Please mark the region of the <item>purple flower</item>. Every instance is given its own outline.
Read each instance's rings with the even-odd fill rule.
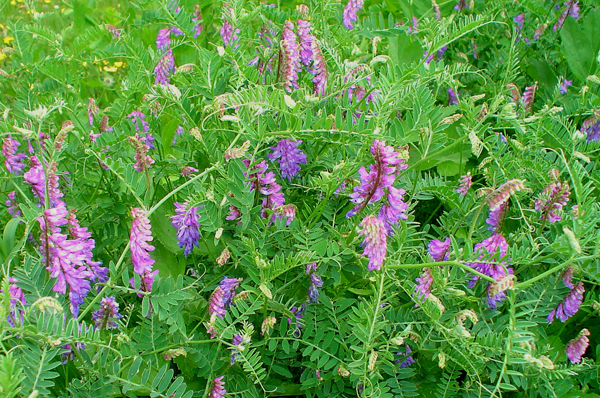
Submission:
[[[24,153],[17,153],[17,148],[21,145],[18,141],[13,139],[11,135],[9,135],[3,139],[2,153],[5,158],[5,165],[8,171],[15,174],[20,174],[25,166],[23,160],[28,156]]]
[[[448,94],[448,105],[458,105],[458,100],[455,92],[452,88],[448,88],[447,92]]]
[[[299,164],[306,164],[306,155],[298,147],[302,142],[301,140],[295,141],[284,139],[280,140],[276,146],[270,148],[274,151],[268,154],[268,158],[272,161],[279,159],[279,164],[282,178],[286,178],[291,182],[292,178],[297,175],[300,170]]]
[[[194,33],[193,37],[194,39],[198,37],[201,33],[203,28],[203,26],[201,22],[203,19],[201,12],[200,5],[195,5],[195,12],[194,10],[192,21],[197,23],[194,26]]]
[[[581,132],[587,134],[587,142],[600,141],[600,119],[596,113],[589,118],[584,121],[580,129]]]
[[[462,176],[460,181],[460,185],[458,189],[456,189],[456,192],[460,194],[461,196],[465,196],[472,184],[472,177],[469,171],[467,174]]]
[[[535,99],[535,95],[537,88],[537,82],[530,86],[526,87],[522,97],[521,99],[522,101],[522,105],[525,113],[527,114],[532,112],[533,108],[533,104]]]
[[[94,116],[98,115],[99,110],[98,106],[97,106],[95,101],[93,98],[89,98],[87,111],[88,113],[88,117],[89,125],[92,126],[94,121]]]
[[[314,38],[310,32],[311,28],[311,23],[301,19],[297,19],[298,29],[298,35],[300,46],[300,60],[305,66],[309,66],[311,62],[313,57],[312,48],[312,42]]]
[[[533,40],[539,40],[539,39],[544,32],[547,26],[547,24],[543,24],[539,26],[538,26],[535,31],[533,36]]]
[[[323,282],[319,276],[314,272],[309,275],[310,281],[310,285],[308,291],[308,303],[310,304],[318,302],[318,298],[320,294],[319,290],[323,287]]]
[[[424,266],[422,273],[420,277],[416,278],[417,285],[415,286],[415,290],[413,296],[413,300],[418,302],[422,302],[427,299],[427,298],[431,292],[431,287],[433,280],[430,268]],[[414,299],[416,295],[416,300]]]
[[[541,213],[540,218],[543,222],[548,221],[552,223],[559,221],[563,218],[557,214],[569,202],[570,188],[568,182],[553,181],[542,191],[535,203],[535,208]]]
[[[90,273],[90,279],[95,282],[104,283],[108,282],[108,277],[109,269],[105,267],[101,267],[101,262],[91,260],[94,257],[92,252],[95,247],[95,241],[91,238],[92,234],[88,231],[87,227],[81,227],[77,219],[74,211],[69,212],[67,228],[68,228],[70,236],[81,244],[81,255],[83,258],[84,264],[87,266]]]
[[[312,80],[315,86],[315,91],[316,95],[321,96],[325,95],[325,93],[327,82],[327,75],[326,64],[325,59],[319,44],[317,40],[313,38],[312,43],[313,67],[310,71],[314,76]]]
[[[288,20],[285,23],[285,27],[282,36],[282,54],[281,73],[286,91],[291,92],[295,88],[299,88],[297,83],[298,77],[298,73],[300,70],[300,55],[298,49],[298,45],[296,41],[296,36],[294,32],[294,24]]]
[[[568,266],[562,274],[561,277],[565,286],[570,289],[574,289],[573,278],[574,274],[574,270],[572,266]]]
[[[119,38],[121,34],[121,30],[113,26],[107,24],[106,29],[112,34],[112,38],[115,39]]]
[[[191,176],[193,174],[198,172],[199,170],[193,167],[189,166],[184,166],[186,167],[183,167],[181,172],[182,176],[187,177]]]
[[[499,187],[493,191],[487,196],[486,201],[488,203],[490,210],[495,210],[505,204],[509,199],[511,194],[521,190],[525,189],[524,181],[517,179],[513,179],[506,182]]]
[[[357,13],[363,6],[363,0],[349,0],[343,12],[343,22],[344,26],[348,29],[353,29],[353,23],[357,22]]]
[[[386,228],[391,230],[391,226],[395,224],[401,219],[406,219],[407,215],[405,213],[408,208],[408,204],[403,201],[404,190],[395,188],[392,186],[395,181],[397,172],[407,168],[405,161],[397,151],[391,146],[386,146],[384,141],[375,140],[371,148],[371,152],[376,163],[370,166],[369,173],[363,165],[359,171],[361,182],[359,186],[353,188],[353,192],[350,196],[350,200],[357,205],[347,213],[346,217],[349,218],[358,213],[368,205],[375,203],[386,196],[387,202],[382,207],[378,216],[385,222]]]
[[[138,111],[134,111],[127,115],[128,118],[129,116],[134,124],[134,125],[136,132],[140,133],[144,133],[148,132],[149,128],[149,125],[147,121],[145,121],[145,116],[142,112]],[[138,123],[138,119],[142,124],[142,130],[141,132]]]
[[[24,180],[32,186],[32,190],[35,195],[38,199],[41,206],[45,203],[45,185],[46,181],[44,169],[42,165],[39,161],[35,155],[30,157],[30,169],[24,173]]]
[[[440,21],[441,19],[441,14],[439,6],[435,0],[432,0],[432,5],[436,19],[436,20]]]
[[[293,306],[290,311],[294,317],[295,323],[295,329],[293,333],[295,337],[299,337],[302,327],[302,320],[303,316],[306,311],[307,307],[307,303],[303,303],[300,307]],[[292,319],[288,317],[287,319],[288,325],[291,325],[292,321]]]
[[[467,8],[468,6],[467,1],[465,0],[459,0],[459,1],[454,7],[455,10],[460,11],[461,11]]]
[[[241,32],[238,28],[234,30],[233,26],[226,17],[224,14],[223,18],[224,20],[223,25],[220,31],[221,36],[225,47],[232,45],[238,40],[237,34]],[[231,14],[233,13],[233,9],[229,8],[225,13]],[[240,45],[238,44],[234,45],[234,51]]]
[[[8,279],[10,283],[9,287],[10,301],[10,308],[9,313],[7,316],[7,320],[12,327],[22,324],[23,320],[23,315],[24,311],[20,307],[27,305],[27,301],[21,288],[14,283],[19,283],[19,281],[13,277],[9,277]],[[2,293],[1,289],[0,293]]]
[[[412,26],[408,28],[408,33],[411,34],[417,34],[418,32],[418,20],[417,18],[413,16],[412,19]]]
[[[231,347],[232,352],[231,354],[230,365],[236,364],[235,363],[240,354],[238,349],[236,347]],[[239,346],[243,343],[243,339],[241,335],[239,334],[234,334],[232,340],[232,342],[233,346]]]
[[[129,141],[134,145],[135,151],[135,161],[134,167],[138,172],[142,172],[148,169],[154,163],[154,159],[148,155],[149,146],[142,142],[142,137],[141,139],[137,133],[133,136],[129,136]]]
[[[411,347],[407,344],[405,345],[406,351],[405,353],[399,352],[395,355],[403,356],[403,358],[400,358],[395,361],[395,363],[400,363],[400,367],[402,368],[406,368],[410,366],[415,363],[415,361],[410,354],[412,353]]]
[[[170,44],[170,35],[171,31],[169,27],[165,27],[165,28],[159,30],[158,35],[157,33],[156,44],[157,50],[165,50],[169,48]]]
[[[101,120],[100,132],[103,133],[109,132],[113,132],[113,129],[109,124],[108,116],[104,115]]]
[[[508,210],[508,201],[499,207],[489,211],[489,216],[486,220],[486,223],[489,225],[488,230],[492,231],[494,234],[498,234],[501,229],[503,219]]]
[[[430,255],[435,262],[447,261],[449,256],[449,251],[451,244],[451,240],[449,237],[444,240],[446,241],[434,240],[430,241],[428,247],[428,251]]]
[[[188,208],[187,202],[182,204],[175,202],[176,211],[176,215],[171,217],[173,226],[177,229],[177,238],[179,247],[184,248],[184,254],[186,258],[192,250],[194,246],[199,246],[199,240],[201,236],[199,229],[200,225],[198,220],[199,216],[197,212],[202,206]]]
[[[138,208],[132,208],[131,213],[133,220],[130,236],[130,249],[132,253],[132,260],[134,267],[134,272],[141,276],[152,271],[152,267],[155,261],[151,257],[149,252],[150,252],[156,249],[149,244],[153,239],[151,232],[150,220],[146,216],[147,212],[145,210]]]
[[[564,3],[565,8],[564,9],[553,28],[554,31],[561,29],[567,17],[570,16],[575,19],[579,19],[579,11],[580,9],[578,5],[578,0],[570,0]]]
[[[590,332],[584,328],[575,339],[572,340],[567,343],[566,350],[566,354],[568,359],[574,364],[580,362],[582,357],[587,349],[589,345],[589,340]]]
[[[566,94],[568,90],[568,87],[572,85],[572,80],[568,80],[564,78],[561,76],[560,80],[560,84],[559,91],[562,95]]]
[[[225,394],[226,394],[226,390],[224,386],[225,384],[223,381],[223,376],[222,376],[215,378],[213,382],[213,389],[212,389],[210,394],[210,398],[224,398]]]
[[[61,233],[61,226],[67,224],[66,218],[68,214],[65,204],[61,203],[57,206],[44,211],[44,216],[37,218],[42,232],[40,239],[41,243],[40,251],[51,277],[58,279],[52,290],[61,294],[66,294],[68,288],[72,314],[77,317],[80,306],[91,289],[89,279],[93,275],[85,265],[86,255],[83,244],[79,239],[69,240],[65,234]]]
[[[8,195],[7,194],[8,198],[5,204],[7,207],[8,213],[14,218],[19,217],[21,216],[21,212],[17,204],[16,197],[16,191],[11,191]]]
[[[583,294],[585,290],[582,282],[579,282],[569,293],[564,299],[557,307],[557,308],[551,311],[547,318],[548,322],[551,324],[555,318],[559,320],[563,323],[577,312],[583,300]]]
[[[104,297],[100,303],[100,309],[96,311],[92,314],[92,318],[95,322],[95,328],[108,330],[117,328],[118,326],[115,320],[123,318],[119,311],[119,304],[116,302],[114,297]]]
[[[276,214],[281,217],[286,218],[286,226],[289,226],[294,219],[295,219],[296,213],[296,206],[292,204],[286,204],[288,205],[283,205],[278,207],[276,210]]]
[[[525,19],[524,13],[522,13],[514,17],[514,19],[513,19],[516,25],[518,31],[520,31],[523,29],[524,21],[524,17]]]
[[[281,186],[275,182],[275,175],[271,172],[266,172],[268,166],[265,161],[262,161],[250,168],[251,162],[249,159],[244,159],[243,162],[249,168],[247,173],[244,173],[250,182],[250,191],[257,190],[266,197],[262,201],[262,206],[261,217],[267,217],[267,210],[275,211],[272,217],[272,219],[284,217],[276,211],[277,209],[285,204],[285,199],[284,195],[281,191]],[[234,212],[231,213],[229,217],[233,217]],[[226,218],[229,219],[236,219],[235,218]],[[239,210],[236,209],[238,214]]]
[[[369,258],[368,271],[379,270],[385,259],[387,251],[387,229],[385,223],[375,216],[367,215],[362,221],[360,225],[363,229],[358,233],[364,236],[364,239],[361,245],[364,249],[363,256],[367,256]]]
[[[170,81],[170,77],[175,71],[175,60],[173,54],[172,49],[169,49],[161,58],[158,63],[154,70],[155,76],[155,84],[169,85]]]

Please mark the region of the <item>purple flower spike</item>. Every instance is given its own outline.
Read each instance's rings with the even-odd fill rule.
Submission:
[[[222,376],[215,378],[213,382],[213,389],[212,389],[210,394],[210,398],[224,398],[226,393],[225,384],[223,380],[223,376]]]
[[[9,277],[8,279],[10,283],[9,287],[10,301],[10,310],[7,316],[7,320],[12,327],[22,324],[23,320],[23,315],[24,311],[21,308],[27,304],[24,294],[21,288],[14,284],[20,282],[13,277]]]
[[[431,287],[433,280],[431,272],[431,268],[425,267],[420,277],[416,279],[417,284],[415,287],[415,291],[413,295],[413,300],[418,302],[422,302],[427,299],[427,298],[431,292]]]
[[[567,93],[569,85],[570,86],[572,86],[573,81],[572,80],[568,80],[562,77],[560,78],[560,82],[561,80],[559,90],[560,94],[564,95]]]
[[[451,244],[451,240],[448,236],[444,241],[437,240],[433,240],[429,243],[428,248],[429,253],[432,258],[435,262],[443,261],[447,261],[449,257],[449,251]]]
[[[521,31],[523,28],[525,16],[524,13],[522,13],[514,17],[514,19],[513,19],[516,25],[518,31]]]
[[[298,73],[300,70],[300,56],[293,23],[288,20],[285,23],[285,27],[282,36],[282,61],[281,71],[286,91],[290,92],[294,89],[300,88],[297,83],[298,77]]]
[[[13,139],[11,135],[9,135],[3,140],[2,153],[5,158],[5,165],[8,171],[15,174],[20,174],[25,166],[23,160],[28,156],[24,153],[17,153],[17,148],[21,145],[18,141]]]
[[[119,325],[114,321],[122,318],[122,316],[119,312],[119,304],[116,302],[114,297],[104,297],[100,303],[100,309],[96,311],[92,314],[92,318],[95,322],[95,328],[102,330],[116,329]]]
[[[192,21],[197,23],[194,26],[194,33],[193,37],[194,39],[198,37],[201,33],[203,28],[203,26],[201,22],[203,19],[201,12],[200,6],[196,4],[195,8],[195,12],[194,10]]]
[[[570,341],[569,342],[566,347],[566,354],[571,363],[575,364],[580,362],[582,357],[587,349],[589,345],[589,339],[590,333],[588,329],[583,329],[576,338]]]
[[[353,23],[357,22],[357,13],[363,6],[364,0],[349,0],[343,12],[343,22],[344,26],[348,29],[353,29]]]
[[[533,109],[533,104],[535,99],[535,95],[537,88],[537,82],[530,86],[526,87],[522,97],[522,105],[525,113],[527,114],[532,113]]]
[[[577,312],[583,300],[583,294],[585,290],[582,282],[579,282],[571,291],[565,298],[557,307],[557,308],[551,311],[547,318],[548,322],[551,324],[555,318],[559,320],[563,323]]]
[[[302,142],[301,140],[295,141],[283,139],[276,144],[278,145],[270,148],[274,151],[267,155],[271,161],[279,160],[280,169],[282,178],[286,178],[291,182],[292,178],[296,176],[300,170],[299,164],[306,164],[306,155],[298,147]]]
[[[323,287],[323,282],[319,276],[314,272],[310,274],[310,285],[308,291],[308,300],[309,304],[313,303],[318,302],[318,298],[320,294],[319,290]]]
[[[541,214],[540,218],[543,222],[547,221],[553,223],[561,220],[563,218],[556,213],[562,212],[562,208],[569,202],[570,188],[568,182],[553,181],[544,189],[535,202],[535,207]]]
[[[134,272],[141,276],[151,271],[154,261],[148,253],[156,249],[149,244],[153,239],[151,232],[150,220],[146,216],[147,212],[145,210],[137,208],[132,208],[131,213],[133,218],[133,222],[130,235],[130,249],[132,253],[132,260],[134,267]]]
[[[437,4],[435,0],[432,0],[432,8],[433,8],[436,19],[436,20],[441,21],[441,13],[439,5]]]
[[[155,84],[168,85],[170,82],[170,77],[175,71],[175,60],[173,54],[172,49],[169,49],[161,58],[158,63],[154,70],[155,76]]]
[[[553,28],[554,31],[561,29],[567,17],[570,16],[575,19],[579,19],[579,11],[580,9],[578,5],[578,0],[570,0],[564,3],[564,9]]]
[[[154,163],[154,159],[148,155],[149,147],[145,142],[146,140],[142,138],[141,139],[137,133],[133,136],[129,136],[129,140],[133,145],[135,149],[135,161],[134,167],[138,172],[142,172],[148,169]]]
[[[315,91],[316,95],[321,96],[325,94],[327,83],[327,74],[325,58],[323,54],[319,44],[317,40],[313,38],[312,45],[313,63],[313,67],[311,71],[310,71],[314,76],[312,80],[315,86]]]
[[[461,196],[465,196],[470,188],[472,184],[472,177],[469,171],[467,174],[462,176],[460,181],[460,185],[458,189],[456,189],[456,192],[460,194]]]
[[[224,19],[223,25],[220,31],[221,36],[225,47],[233,45],[235,51],[240,44],[233,44],[239,40],[237,35],[240,31],[240,29],[235,29],[231,23],[226,17],[233,14],[233,10],[234,9],[230,8],[224,11],[223,19]]]
[[[598,114],[593,114],[591,118],[586,119],[582,124],[580,128],[580,132],[587,134],[587,142],[596,141],[594,142],[600,141],[600,118]]]
[[[314,39],[313,35],[310,33],[311,27],[311,23],[301,19],[297,19],[298,29],[298,35],[300,46],[300,60],[305,66],[309,66],[313,58],[312,47],[312,42]]]
[[[199,229],[200,225],[198,220],[199,216],[197,212],[201,207],[197,207],[187,208],[187,202],[183,204],[175,202],[176,211],[176,215],[171,217],[173,226],[177,229],[178,246],[184,249],[184,256],[187,257],[192,250],[194,246],[199,246],[199,241],[201,237]]]
[[[455,92],[452,88],[450,88],[447,90],[448,96],[448,105],[458,105],[458,101],[457,96]]]
[[[459,1],[454,7],[455,10],[460,11],[461,11],[467,8],[468,6],[467,1],[465,0],[459,0]]]
[[[360,225],[363,229],[358,234],[365,236],[361,246],[365,247],[363,255],[369,257],[368,271],[379,270],[385,259],[387,251],[387,229],[383,221],[376,217],[369,215],[363,219]]]
[[[9,197],[5,203],[6,207],[7,205],[7,210],[10,215],[14,218],[19,217],[21,216],[21,212],[18,206],[16,199],[16,191],[11,191],[7,196]]]
[[[95,100],[93,98],[89,98],[87,111],[88,113],[88,117],[89,125],[92,126],[94,121],[94,116],[96,116],[99,112],[99,108],[96,104]]]
[[[231,354],[230,365],[236,364],[235,363],[240,354],[239,350],[237,348],[233,347],[232,348],[232,352]],[[232,339],[232,344],[235,346],[239,346],[243,343],[243,339],[241,335],[235,333]]]
[[[418,18],[417,18],[413,16],[412,19],[412,26],[408,28],[408,33],[411,34],[417,34],[418,32]]]
[[[140,133],[144,133],[148,132],[149,128],[149,123],[145,120],[145,116],[142,112],[138,111],[134,111],[127,115],[128,118],[129,116],[134,124],[134,125],[136,132]],[[140,130],[138,123],[138,121],[140,121],[142,125],[142,130]]]
[[[502,222],[508,210],[508,202],[506,202],[499,207],[490,211],[489,216],[486,220],[486,223],[489,225],[488,230],[492,231],[494,234],[498,234],[500,231],[502,226]]]
[[[410,345],[405,345],[406,351],[405,353],[399,352],[396,354],[404,357],[399,359],[398,359],[394,362],[396,363],[400,363],[400,367],[402,368],[406,368],[410,366],[415,363],[415,361],[410,354],[413,352],[409,346]]]
[[[160,30],[159,31],[157,35],[156,44],[157,50],[165,50],[169,48],[170,44],[170,36],[171,30],[167,27]]]

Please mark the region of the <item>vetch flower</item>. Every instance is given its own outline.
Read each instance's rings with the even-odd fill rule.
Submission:
[[[349,0],[343,12],[343,22],[344,26],[348,29],[353,29],[353,23],[357,22],[357,13],[363,6],[364,0]]]
[[[154,70],[155,76],[155,84],[169,85],[170,81],[170,77],[175,71],[175,61],[172,49],[169,49],[161,58],[158,63]]]
[[[458,100],[455,92],[452,88],[448,88],[447,92],[448,94],[448,105],[456,105],[458,104]]]
[[[231,7],[223,11],[223,25],[220,31],[221,36],[225,47],[232,45],[238,40],[237,34],[240,33],[240,29],[235,29],[229,20],[229,18],[232,18],[234,10]],[[235,43],[234,50],[240,45]]]
[[[81,227],[75,215],[75,211],[73,210],[69,212],[68,219],[67,228],[71,237],[76,240],[81,244],[81,256],[83,257],[84,265],[87,266],[90,273],[90,279],[95,282],[104,283],[108,282],[109,276],[108,278],[109,269],[105,267],[101,267],[102,263],[98,261],[92,261],[93,256],[92,252],[95,246],[95,240],[91,238],[92,234],[88,231],[87,227]]]
[[[525,17],[524,13],[522,13],[514,17],[514,19],[513,19],[516,25],[517,30],[520,31],[523,29],[524,21]]]
[[[278,160],[282,178],[286,178],[291,182],[292,178],[297,175],[300,170],[299,164],[306,164],[306,154],[301,151],[298,147],[302,142],[302,140],[294,141],[286,139],[282,139],[275,146],[270,148],[274,151],[268,154],[268,158],[272,161]]]
[[[16,191],[11,191],[7,196],[9,197],[5,203],[8,213],[14,218],[19,217],[21,216],[21,212],[17,204],[16,199]]]
[[[175,202],[176,211],[176,215],[171,217],[172,222],[171,223],[177,230],[177,234],[178,244],[180,248],[184,248],[184,256],[187,257],[192,250],[194,246],[199,246],[199,241],[201,237],[199,229],[200,228],[198,211],[202,206],[188,208],[188,203],[186,202],[182,204]]]
[[[413,296],[413,301],[422,302],[427,299],[427,298],[431,292],[431,287],[433,280],[431,270],[432,269],[428,267],[424,267],[422,273],[420,277],[416,278],[417,285],[415,286],[415,290]]]
[[[459,1],[454,7],[455,10],[460,11],[461,11],[467,8],[468,6],[467,0],[459,0]]]
[[[557,213],[562,211],[562,208],[569,202],[570,188],[568,182],[553,181],[541,192],[535,203],[535,208],[541,213],[540,218],[543,222],[547,220],[551,223],[559,221],[563,218]]]
[[[568,266],[562,274],[561,277],[565,286],[570,289],[574,289],[573,278],[574,274],[574,270],[572,266]]]
[[[11,135],[9,135],[3,139],[2,153],[5,158],[5,165],[8,171],[15,174],[20,174],[25,166],[23,160],[28,156],[24,153],[17,153],[17,148],[21,145],[17,140],[13,139]]]
[[[244,343],[244,339],[241,335],[237,333],[233,335],[232,339],[232,343],[234,347],[229,347],[232,351],[231,355],[230,364],[231,365],[235,364],[236,361],[240,354],[240,351],[244,351],[244,347],[241,345]]]
[[[579,11],[580,9],[578,5],[578,0],[570,0],[565,2],[563,11],[557,21],[553,28],[554,31],[561,29],[567,17],[570,16],[575,19],[579,19]]]
[[[436,20],[440,21],[441,19],[441,14],[439,6],[435,0],[431,0],[432,2],[432,8],[433,8],[436,19]]]
[[[96,104],[95,100],[93,98],[89,98],[87,111],[88,115],[88,117],[89,125],[92,126],[94,121],[94,116],[96,116],[99,112],[99,108]]]
[[[138,172],[142,172],[148,169],[154,163],[154,159],[147,154],[149,149],[148,145],[142,142],[142,137],[141,139],[137,133],[133,136],[129,136],[129,141],[134,145],[135,151],[135,161],[134,167]]]
[[[595,112],[592,116],[584,121],[580,129],[581,133],[585,133],[587,136],[587,142],[596,141],[594,142],[600,141],[600,119],[599,114]]]
[[[513,179],[503,183],[500,187],[493,191],[487,196],[486,201],[492,211],[497,209],[508,201],[510,197],[510,195],[518,191],[525,189],[524,181],[519,179]]]
[[[312,272],[309,277],[310,279],[310,285],[308,291],[308,303],[310,304],[318,302],[318,298],[320,294],[319,290],[323,287],[323,282],[316,272]]]
[[[242,162],[249,168],[247,173],[244,173],[250,182],[250,191],[257,190],[266,197],[262,199],[262,207],[261,216],[266,218],[268,209],[274,211],[272,219],[284,217],[282,214],[278,214],[277,209],[285,204],[285,198],[280,185],[275,182],[275,175],[271,172],[266,172],[268,167],[265,161],[262,161],[256,164],[251,167],[251,161],[245,158]],[[233,217],[234,213],[239,213],[239,209],[236,208],[237,212],[233,210],[229,217]],[[235,219],[236,217],[228,219]]]
[[[386,196],[387,202],[382,207],[379,214],[379,218],[384,222],[387,228],[391,231],[391,226],[397,223],[401,219],[406,219],[407,215],[405,213],[408,208],[408,204],[403,201],[404,190],[393,187],[397,172],[407,168],[405,161],[397,151],[391,146],[387,146],[384,141],[375,140],[371,148],[371,152],[374,156],[375,164],[371,165],[368,173],[364,166],[359,170],[360,178],[360,185],[353,189],[354,193],[350,194],[350,200],[357,205],[347,213],[346,217],[349,218],[358,213],[368,205],[375,203]]]
[[[444,241],[436,240],[431,240],[428,246],[428,251],[430,255],[435,262],[443,261],[447,261],[449,256],[449,251],[451,244],[451,240],[448,236]]]
[[[182,176],[187,177],[191,176],[193,174],[198,172],[199,170],[193,167],[189,166],[184,166],[186,167],[183,167],[181,172]]]
[[[222,376],[215,378],[213,381],[213,387],[210,394],[210,398],[224,398],[226,393],[225,384],[223,380],[223,376]]]
[[[559,91],[562,95],[566,94],[568,90],[568,87],[572,85],[573,81],[572,80],[568,80],[561,76],[560,78],[560,82]]]
[[[377,217],[369,215],[362,220],[360,225],[363,229],[358,233],[364,236],[364,239],[361,245],[364,249],[363,256],[367,256],[369,258],[368,269],[369,271],[376,270],[380,270],[382,264],[385,259],[387,251],[387,229],[384,222]]]
[[[42,165],[39,161],[36,156],[30,156],[30,168],[24,175],[24,180],[31,185],[34,196],[38,198],[40,205],[43,205],[45,202],[45,187],[46,181],[44,169]]]
[[[312,47],[312,42],[314,39],[313,35],[310,33],[311,27],[311,23],[301,19],[297,19],[298,29],[298,34],[300,49],[300,60],[305,66],[309,66],[313,58]]]
[[[312,80],[315,86],[315,91],[316,95],[320,96],[324,96],[327,84],[327,72],[325,59],[321,49],[318,41],[313,38],[311,45],[313,57],[313,66],[310,71],[314,76]]]
[[[572,340],[567,343],[566,350],[566,354],[568,359],[574,364],[580,362],[582,357],[587,349],[589,345],[589,338],[590,334],[589,330],[584,328],[575,339]]]
[[[569,293],[564,299],[557,307],[557,308],[551,311],[547,318],[548,322],[551,324],[555,318],[559,320],[563,323],[577,312],[583,300],[583,296],[585,289],[582,282],[579,282]]]
[[[291,21],[287,20],[283,32],[281,45],[282,57],[280,69],[286,91],[291,92],[295,87],[295,89],[299,88],[297,81],[298,79],[298,73],[300,70],[300,56],[296,39],[296,35],[294,32],[294,26]]]
[[[109,121],[108,116],[104,115],[103,116],[101,120],[100,131],[101,133],[112,132],[113,132],[113,128],[109,125]]]
[[[10,276],[8,279],[10,283],[9,287],[10,301],[10,308],[9,312],[7,316],[7,320],[12,327],[22,324],[23,320],[23,314],[24,312],[22,307],[28,304],[21,288],[14,284],[20,281]]]
[[[498,234],[501,230],[502,222],[508,210],[508,201],[489,212],[489,216],[486,220],[486,223],[489,225],[488,230],[492,231],[494,234]]]
[[[417,34],[418,32],[418,20],[417,18],[413,16],[412,19],[412,27],[411,25],[408,29],[408,33],[411,34]]]
[[[219,266],[223,266],[228,260],[230,257],[230,253],[228,249],[229,248],[225,248],[217,258],[216,261]]]
[[[109,329],[114,329],[118,327],[117,323],[114,321],[122,318],[122,316],[119,312],[119,304],[116,302],[114,297],[104,297],[100,303],[100,309],[96,311],[92,314],[92,318],[95,322],[95,328],[108,330]]]
[[[465,196],[472,184],[472,177],[470,172],[466,173],[468,174],[462,176],[460,181],[460,185],[458,189],[456,189],[456,192],[460,194],[461,196]]]
[[[145,115],[141,112],[136,110],[127,115],[128,118],[129,116],[134,124],[134,125],[136,132],[140,133],[144,133],[148,132],[149,128],[149,124],[148,123],[145,119]],[[140,130],[138,123],[138,121],[140,121],[142,125],[142,130]]]
[[[531,86],[526,87],[522,97],[522,105],[525,113],[528,114],[532,112],[533,110],[533,104],[535,99],[535,95],[537,88],[537,82],[536,82]]]
[[[203,28],[203,26],[201,22],[203,19],[201,12],[200,5],[195,5],[192,21],[197,23],[195,24],[194,25],[194,33],[193,37],[194,39],[198,37],[201,33]]]
[[[156,46],[157,50],[165,50],[169,48],[170,44],[170,36],[171,30],[168,26],[164,28],[159,30],[156,40]]]
[[[155,261],[150,257],[150,252],[156,249],[149,244],[153,239],[151,232],[151,226],[145,210],[138,208],[132,208],[131,213],[133,220],[130,236],[130,248],[132,255],[132,260],[134,267],[134,272],[140,276],[152,271],[152,267]]]
[[[410,366],[416,362],[412,357],[411,355],[412,351],[409,345],[407,343],[405,346],[405,353],[399,352],[395,355],[403,356],[403,358],[400,358],[395,361],[395,363],[399,363],[401,368],[406,368]]]

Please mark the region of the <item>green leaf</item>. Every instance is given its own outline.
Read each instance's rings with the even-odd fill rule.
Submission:
[[[600,12],[591,10],[586,16],[581,26],[578,23],[578,21],[572,18],[567,18],[561,30],[561,34],[563,53],[571,70],[580,80],[584,81],[588,75],[593,74],[596,67],[596,57],[600,48],[600,17]]]

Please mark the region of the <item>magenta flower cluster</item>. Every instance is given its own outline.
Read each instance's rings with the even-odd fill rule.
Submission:
[[[213,292],[209,300],[209,314],[211,317],[207,331],[213,339],[216,333],[214,330],[214,322],[216,317],[222,318],[226,315],[226,310],[230,307],[236,294],[236,290],[242,280],[241,278],[228,278],[224,276],[223,279]]]
[[[20,144],[17,140],[13,139],[11,135],[9,135],[3,139],[2,153],[5,159],[5,165],[8,171],[15,174],[20,174],[25,166],[23,160],[28,156],[24,153],[18,153],[17,151]]]
[[[92,314],[92,318],[95,322],[95,328],[108,330],[109,329],[116,329],[118,326],[116,320],[123,318],[119,311],[119,304],[116,302],[114,297],[104,297],[100,303],[100,309],[96,311]]]
[[[141,281],[140,292],[151,292],[155,276],[159,270],[153,270],[153,265],[155,261],[151,258],[150,252],[155,250],[155,247],[149,244],[153,239],[151,232],[151,226],[145,210],[138,208],[132,208],[131,213],[133,220],[130,236],[130,248],[132,255],[132,262],[134,266],[134,272],[141,277]],[[132,287],[135,287],[134,278],[131,278],[130,283]]]
[[[505,238],[501,234],[496,234],[475,245],[475,253],[479,254],[478,262],[468,264],[478,271],[493,278],[497,281],[507,276],[513,274],[513,270],[507,266],[504,261],[499,260],[491,261],[485,261],[497,253],[499,259],[505,258],[508,248],[508,244]],[[494,284],[488,285],[488,303],[489,307],[494,309],[505,300],[506,296],[503,290],[495,293]],[[474,275],[468,285],[472,289],[479,277]]]
[[[542,191],[535,203],[535,209],[541,213],[540,218],[542,221],[546,221],[553,223],[561,220],[562,218],[559,214],[567,203],[569,201],[570,189],[568,182],[553,181]]]
[[[357,15],[358,11],[363,7],[364,1],[362,0],[349,0],[343,12],[343,22],[344,26],[348,29],[353,29],[353,23],[357,22],[358,18]]]
[[[557,307],[557,308],[551,311],[547,318],[548,322],[551,323],[556,319],[560,320],[563,323],[577,312],[583,300],[583,296],[585,289],[582,282],[579,282],[567,295],[561,303]]]
[[[588,329],[583,329],[576,338],[568,342],[566,348],[566,353],[567,357],[573,364],[581,362],[583,356],[589,345],[589,339],[590,333]]]
[[[282,36],[282,55],[283,57],[281,67],[281,72],[283,79],[285,88],[289,93],[294,89],[298,89],[299,87],[297,82],[298,78],[298,72],[300,72],[300,58],[299,47],[297,43],[297,38],[294,32],[294,24],[287,19]]]

